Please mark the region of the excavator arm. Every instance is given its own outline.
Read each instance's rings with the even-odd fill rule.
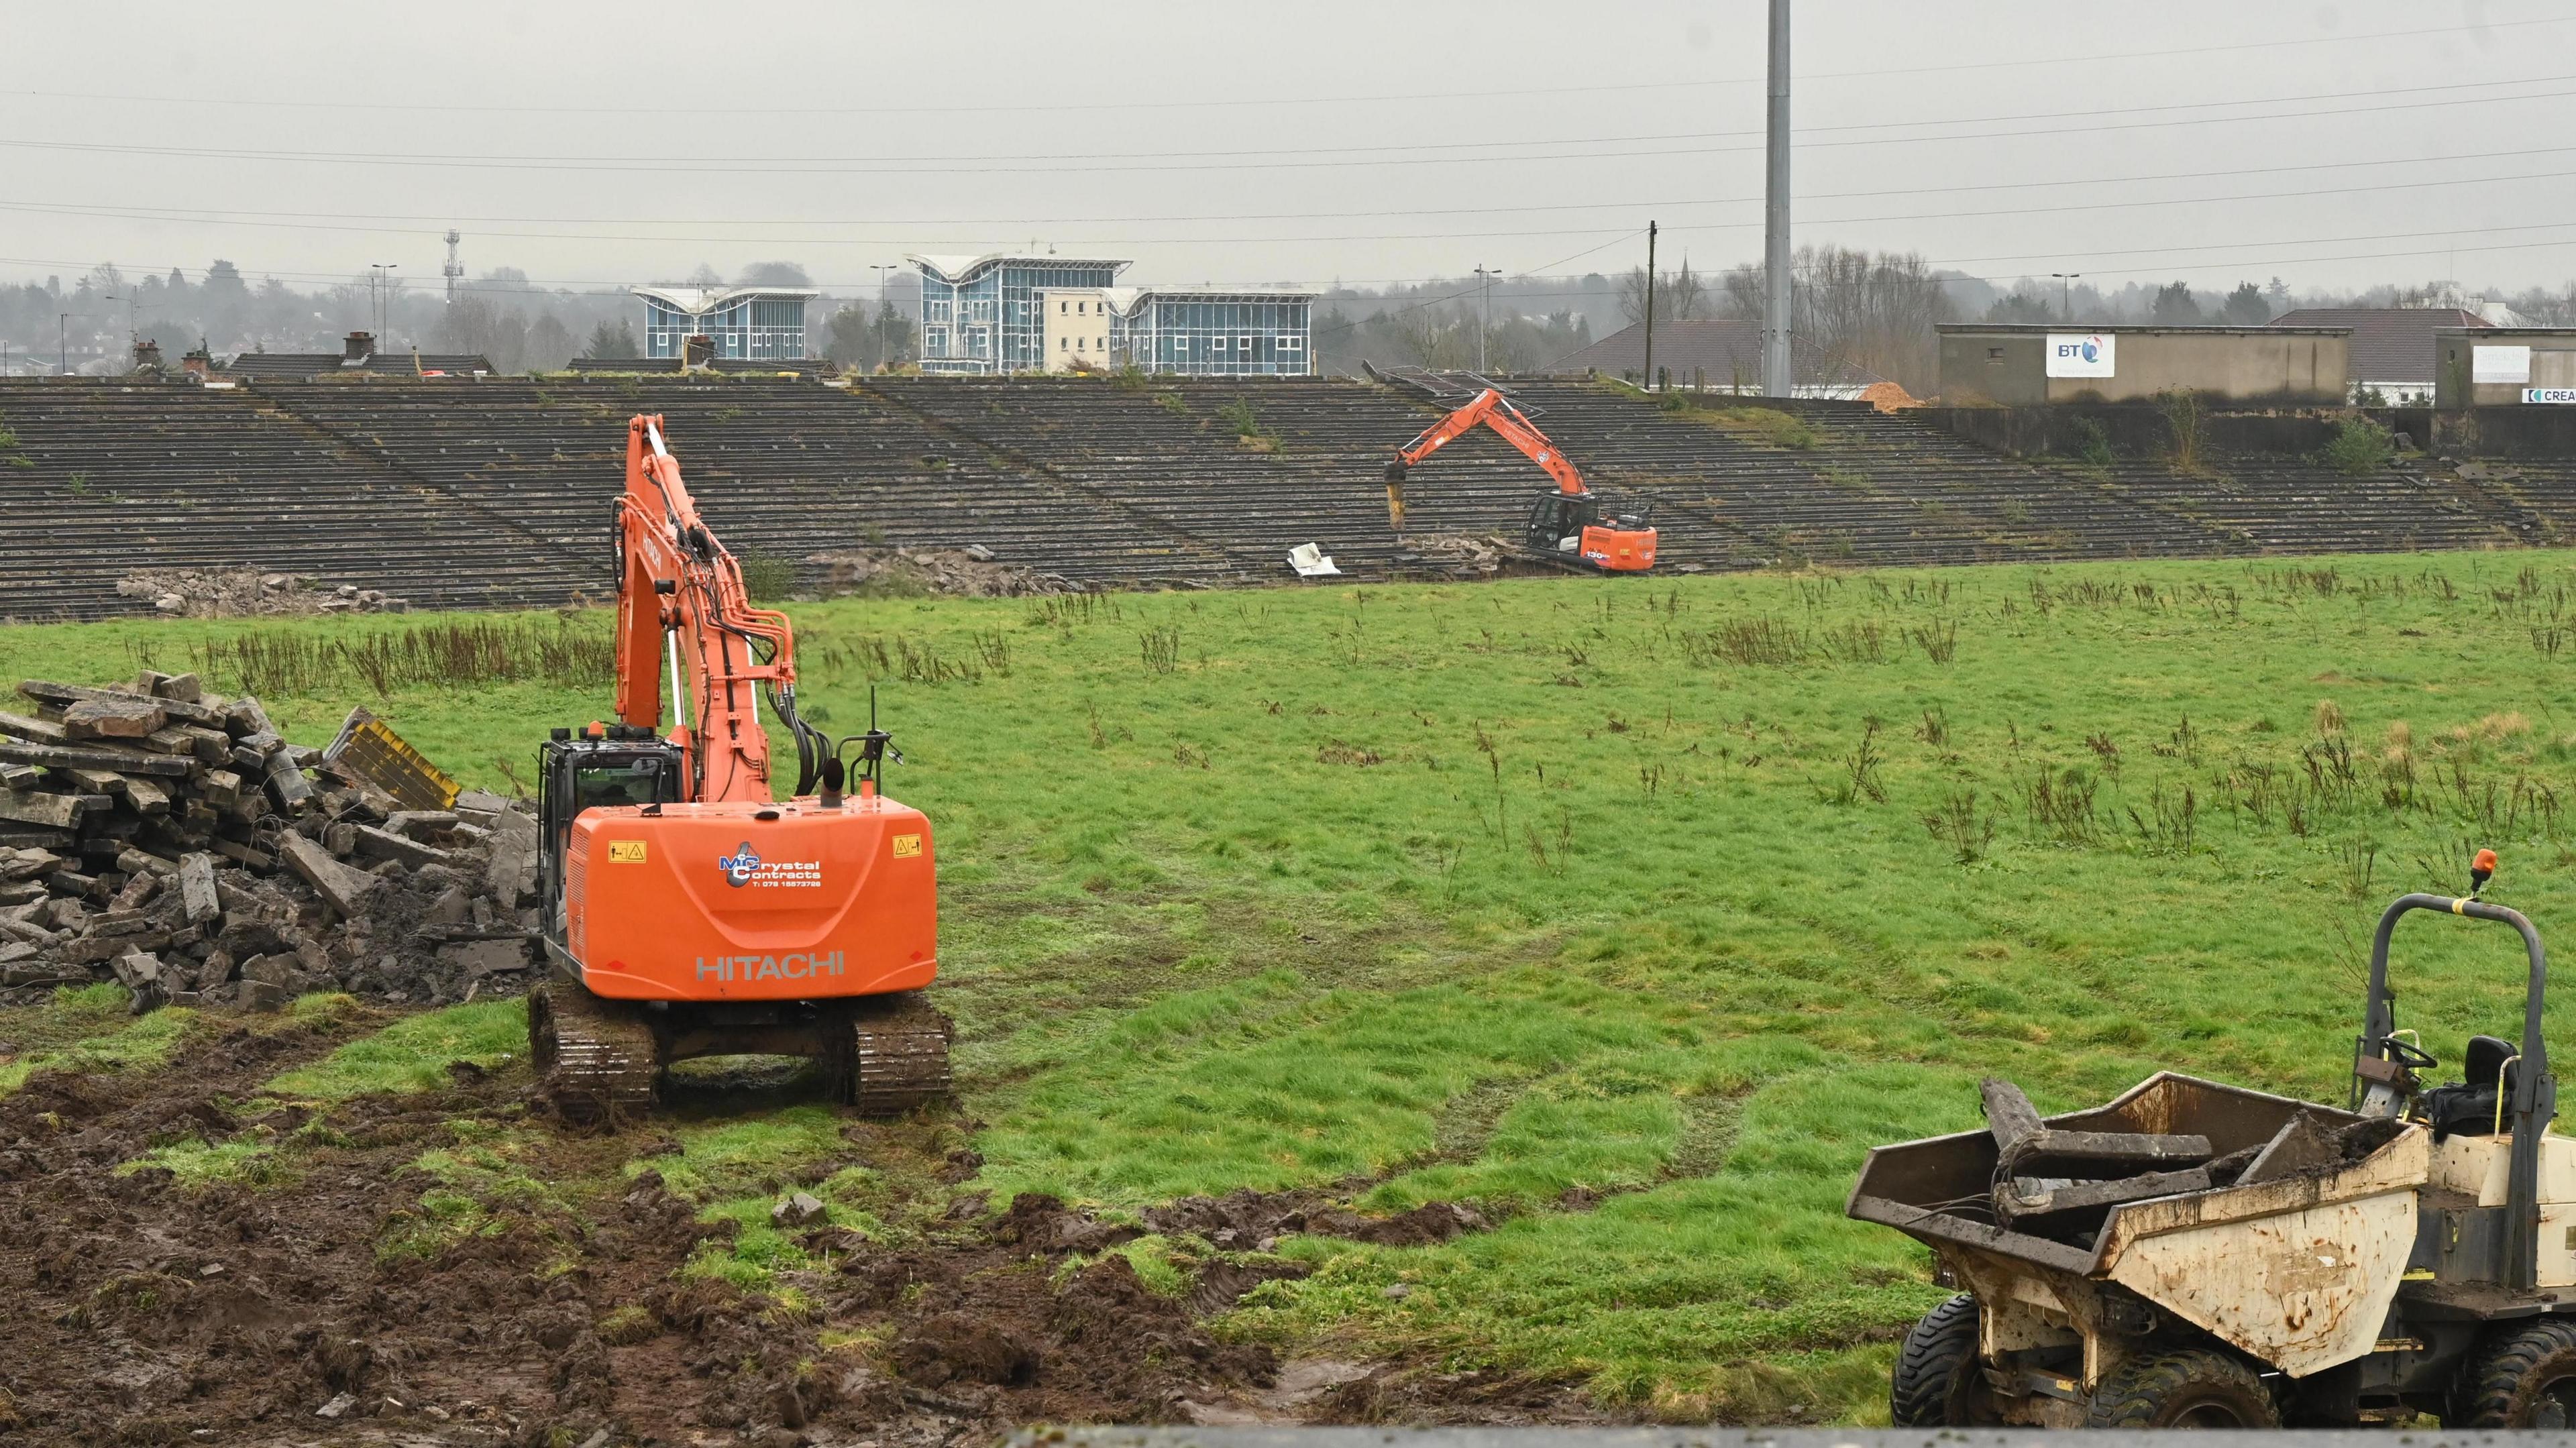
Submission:
[[[1585,497],[1589,491],[1580,474],[1536,425],[1493,388],[1484,388],[1467,403],[1423,431],[1400,449],[1385,471],[1391,524],[1400,532],[1404,525],[1403,483],[1408,469],[1480,425],[1489,427],[1554,478],[1562,496]]]
[[[625,488],[620,500],[616,707],[620,722],[657,729],[664,723],[666,673],[673,717],[667,738],[684,753],[687,800],[700,802],[773,800],[768,733],[761,722],[758,695],[770,688],[773,708],[802,744],[803,728],[794,714],[793,632],[784,614],[751,606],[737,561],[708,531],[663,440],[659,414],[631,420]]]

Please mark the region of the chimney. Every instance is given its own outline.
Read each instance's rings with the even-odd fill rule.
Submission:
[[[694,369],[707,366],[715,356],[715,341],[710,335],[698,334],[684,338],[683,349],[684,369]]]
[[[137,373],[159,373],[162,369],[162,355],[156,339],[148,340],[137,339],[133,344],[133,371]]]
[[[211,370],[211,355],[209,349],[201,342],[200,346],[184,354],[182,364],[184,375],[200,380],[206,379]]]
[[[365,331],[353,331],[347,335],[344,344],[343,366],[364,363],[375,351],[373,335]]]

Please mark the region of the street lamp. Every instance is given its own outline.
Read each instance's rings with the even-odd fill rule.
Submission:
[[[2071,326],[2073,321],[2071,310],[2071,281],[2081,277],[2082,273],[2051,273],[2052,278],[2061,280],[2062,294],[2062,310],[2065,322]]]
[[[108,300],[125,300],[128,305],[129,340],[136,339],[135,308],[136,296],[130,291],[124,294],[102,294],[102,298]]]
[[[376,317],[372,318],[376,331],[377,344],[380,349],[388,342],[391,278],[389,273],[397,268],[399,264],[387,263],[370,264],[370,269],[377,274],[371,281],[371,291],[377,291]]]
[[[880,369],[891,372],[885,324],[887,273],[899,268],[899,264],[868,264],[870,269],[879,272],[879,309],[874,321],[879,354]]]

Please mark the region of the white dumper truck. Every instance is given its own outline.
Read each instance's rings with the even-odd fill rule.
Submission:
[[[2576,1424],[2576,1141],[2551,1133],[2555,1093],[2541,1030],[2547,959],[2537,931],[2520,913],[2476,899],[2409,894],[2388,907],[2376,931],[2350,1101],[2338,1109],[2165,1072],[2096,1109],[2041,1119],[2009,1082],[1985,1083],[1989,1130],[1880,1147],[1871,1153],[1848,1202],[1850,1216],[1901,1230],[1933,1249],[1939,1280],[1963,1290],[1913,1326],[1893,1372],[1891,1407],[1896,1424],[2252,1427],[2402,1422],[2427,1413],[2454,1427],[2564,1428]],[[2519,1043],[2484,1035],[2469,1041],[2459,1084],[2427,1087],[2436,1063],[2396,1021],[2387,960],[2394,926],[2416,910],[2507,924],[2522,935],[2530,970]],[[2481,851],[2475,875],[2482,886],[2494,859]]]

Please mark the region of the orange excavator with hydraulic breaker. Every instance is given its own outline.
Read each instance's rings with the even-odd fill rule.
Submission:
[[[553,970],[529,1000],[530,1047],[547,1096],[567,1119],[599,1122],[649,1111],[672,1062],[714,1055],[803,1055],[818,1063],[828,1095],[870,1114],[898,1114],[948,1095],[950,1022],[923,997],[936,972],[936,901],[931,831],[924,815],[877,792],[882,763],[902,758],[878,727],[834,742],[797,715],[793,634],[785,614],[752,607],[736,560],[708,531],[666,445],[659,415],[631,419],[625,488],[619,503],[615,722],[554,729],[539,754],[543,939]],[[761,697],[795,746],[795,787],[779,799]]]
[[[1474,398],[1425,430],[1400,449],[1385,471],[1391,525],[1401,534],[1405,524],[1403,488],[1409,469],[1481,424],[1490,428],[1547,472],[1558,486],[1538,498],[1526,523],[1525,544],[1531,552],[1549,560],[1614,573],[1645,572],[1653,567],[1658,536],[1644,513],[1614,513],[1589,489],[1577,469],[1533,421],[1495,388],[1482,387]]]

